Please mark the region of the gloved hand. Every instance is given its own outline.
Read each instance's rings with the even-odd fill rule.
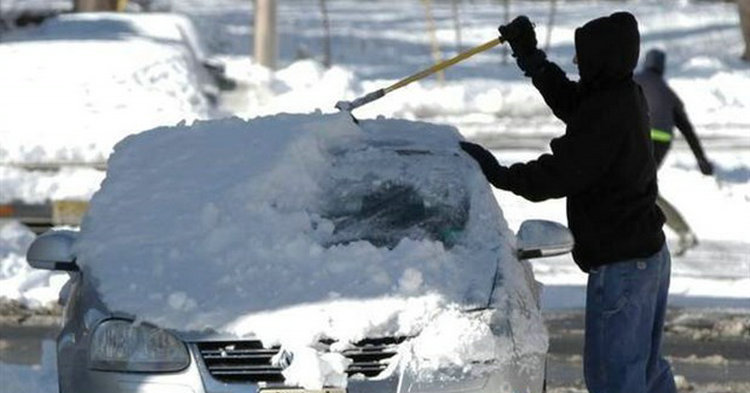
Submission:
[[[537,48],[537,41],[533,25],[527,17],[522,15],[517,17],[511,22],[505,25],[501,25],[498,29],[502,38],[510,44],[514,57],[524,57],[532,55]]]
[[[470,155],[479,165],[484,175],[490,183],[499,188],[504,184],[504,180],[508,169],[505,167],[500,165],[492,154],[492,153],[477,144],[461,141],[463,142],[459,142],[461,149]]]
[[[537,41],[533,26],[530,21],[526,16],[519,16],[510,23],[506,25],[501,25],[498,29],[502,38],[506,40],[511,46],[513,54],[520,69],[524,71],[525,75],[531,77],[542,67],[546,58],[545,53],[537,48]]]
[[[713,175],[714,171],[713,164],[705,158],[702,158],[698,160],[699,167],[701,171],[704,175]]]

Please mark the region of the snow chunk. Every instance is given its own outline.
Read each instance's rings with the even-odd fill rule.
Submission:
[[[321,389],[326,386],[346,386],[347,382],[346,377],[346,368],[352,361],[337,353],[325,353],[320,356],[315,349],[307,347],[293,348],[294,360],[288,368],[284,369],[282,373],[285,378],[285,383],[294,386],[304,386],[309,389]]]

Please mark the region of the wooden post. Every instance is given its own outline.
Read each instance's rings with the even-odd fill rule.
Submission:
[[[323,63],[326,68],[330,68],[332,63],[331,44],[330,22],[327,9],[326,0],[320,0],[319,3],[321,10],[323,24],[324,34],[323,46],[324,54]]]
[[[427,22],[428,32],[430,37],[431,45],[431,50],[434,61],[438,63],[442,61],[442,55],[439,47],[439,43],[437,38],[435,22],[432,13],[431,0],[422,0],[425,10],[425,15]],[[436,77],[441,85],[445,80],[445,76],[443,71],[436,72]]]
[[[75,12],[86,12],[109,11],[116,11],[118,3],[117,0],[75,0],[74,7]]]
[[[557,7],[556,9],[556,0],[551,0],[551,7],[548,21],[544,51],[548,51],[550,46],[551,42],[552,31],[554,26]]]
[[[458,0],[452,0],[451,5],[452,3],[452,11],[454,24],[456,45],[456,53],[462,52],[462,39],[460,17],[458,3],[457,5]]]
[[[276,11],[276,0],[255,0],[254,54],[256,62],[268,68],[275,69],[276,65],[277,51]]]
[[[750,63],[750,0],[737,0],[740,19],[741,28],[743,36],[745,43],[745,50],[742,56],[742,59]]]

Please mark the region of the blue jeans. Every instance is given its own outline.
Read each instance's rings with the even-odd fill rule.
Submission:
[[[584,372],[586,384],[590,393],[675,393],[676,389],[670,366],[661,355],[662,334],[667,304],[671,260],[666,244],[662,250],[647,258],[628,260],[602,266],[590,271],[587,289],[584,361]]]

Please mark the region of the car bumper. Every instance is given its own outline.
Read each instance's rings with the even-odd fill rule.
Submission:
[[[479,375],[468,374],[463,376],[443,371],[435,372],[439,377],[429,382],[421,381],[406,370],[383,380],[364,380],[350,379],[346,393],[519,393],[539,393],[543,392],[544,376],[544,355],[534,355],[518,359],[513,365],[492,369]],[[225,383],[212,378],[204,366],[201,359],[195,356],[196,351],[191,351],[193,355],[190,365],[180,372],[161,374],[108,372],[77,368],[75,375],[61,376],[68,381],[61,380],[61,393],[220,393],[255,393],[263,389],[260,385],[244,383]]]

